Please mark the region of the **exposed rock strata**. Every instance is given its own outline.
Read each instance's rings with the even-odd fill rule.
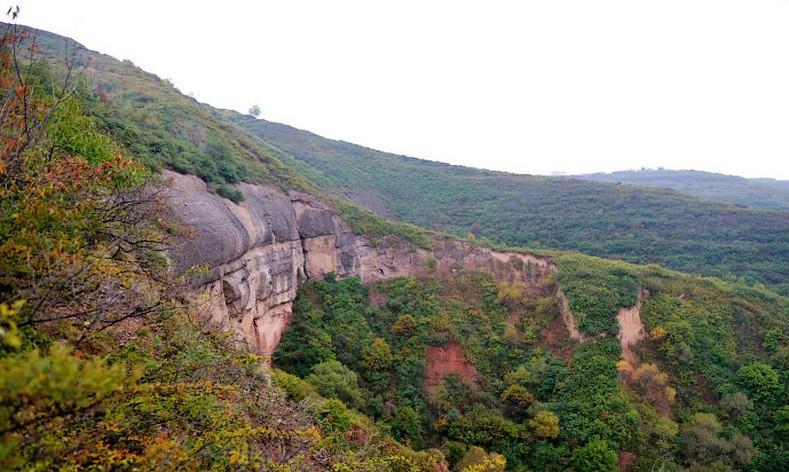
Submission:
[[[298,286],[303,280],[334,273],[339,277],[358,276],[366,283],[403,276],[451,274],[466,270],[485,271],[494,275],[497,280],[523,284],[526,288],[539,286],[544,278],[557,270],[549,258],[513,252],[503,252],[453,239],[437,239],[429,251],[403,241],[374,245],[368,238],[352,234],[350,227],[317,198],[300,192],[285,193],[263,185],[240,184],[235,187],[245,196],[240,205],[209,193],[200,178],[164,171],[164,177],[172,180],[167,201],[177,217],[194,231],[173,252],[177,271],[183,271],[190,267],[207,266],[207,271],[193,280],[194,292],[207,318],[218,324],[231,327],[250,348],[264,355],[273,353],[288,322]],[[571,314],[563,301],[562,317],[572,336],[580,339]]]

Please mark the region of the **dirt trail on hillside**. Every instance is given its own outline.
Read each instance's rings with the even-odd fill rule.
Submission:
[[[556,296],[559,301],[560,314],[569,334],[570,338],[582,342],[585,340],[585,336],[581,333],[577,327],[575,318],[569,306],[569,301],[560,286],[556,291]]]
[[[639,294],[638,301],[635,306],[626,308],[620,308],[617,317],[619,328],[619,333],[617,337],[619,340],[622,352],[622,356],[634,370],[641,364],[640,358],[634,349],[637,343],[646,337],[646,333],[640,317],[640,310],[643,300],[649,294],[643,289]]]

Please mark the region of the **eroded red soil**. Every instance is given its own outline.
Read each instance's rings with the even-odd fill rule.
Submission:
[[[425,388],[430,390],[438,386],[443,378],[449,374],[457,374],[467,385],[475,385],[479,379],[479,374],[475,367],[470,363],[462,349],[457,343],[449,342],[446,347],[436,346],[432,346],[428,349],[426,359],[426,373],[424,383]]]

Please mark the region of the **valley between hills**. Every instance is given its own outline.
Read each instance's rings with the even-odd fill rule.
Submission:
[[[627,176],[671,180],[673,185],[584,176],[589,179],[507,174],[393,155],[200,103],[151,73],[48,32],[3,23],[0,62],[2,153],[0,157],[0,470],[47,470],[620,471],[778,471],[789,462],[789,268],[789,213],[779,183],[747,182],[700,191],[687,175]]]

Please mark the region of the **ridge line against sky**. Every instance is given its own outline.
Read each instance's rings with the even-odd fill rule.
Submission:
[[[696,169],[748,177],[789,178],[789,2],[785,0],[671,0],[651,2],[633,0],[525,2],[398,2],[384,5],[361,1],[179,2],[124,2],[28,0],[4,3],[22,6],[21,23],[73,38],[90,48],[137,64],[145,70],[172,81],[180,90],[216,107],[245,111],[252,103],[261,105],[263,118],[368,147],[431,160],[518,173],[548,174],[556,170],[572,174],[642,168]]]

